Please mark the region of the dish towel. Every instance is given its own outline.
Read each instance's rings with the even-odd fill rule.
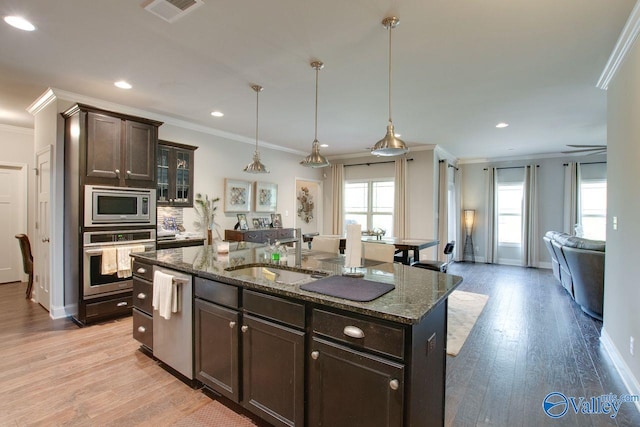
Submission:
[[[361,267],[362,248],[361,235],[361,224],[348,224],[347,228],[345,250],[345,262],[344,266],[348,268]]]
[[[153,288],[153,295],[152,304],[153,308],[159,312],[160,317],[168,320],[171,318],[171,314],[177,312],[177,287],[174,281],[174,276],[158,271],[154,271]]]
[[[101,268],[101,275],[111,275],[117,272],[118,268],[117,267],[117,252],[115,247],[106,248],[102,249]]]
[[[117,278],[126,278],[132,276],[132,259],[130,256],[132,250],[132,246],[121,246],[116,249],[117,257]]]

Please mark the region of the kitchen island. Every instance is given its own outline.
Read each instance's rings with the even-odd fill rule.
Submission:
[[[345,426],[439,426],[444,424],[445,360],[447,297],[463,280],[459,277],[411,267],[397,263],[385,263],[361,269],[365,280],[354,279],[353,286],[365,286],[372,281],[394,286],[391,291],[371,301],[359,302],[304,290],[304,285],[342,274],[341,259],[331,254],[310,251],[303,253],[302,269],[282,267],[275,269],[264,263],[267,246],[239,241],[231,244],[228,254],[217,254],[214,246],[190,247],[135,254],[134,274],[138,270],[138,280],[149,285],[153,267],[192,276],[193,312],[193,333],[191,342],[193,378],[210,389],[240,404],[273,425]],[[149,324],[141,327],[134,312],[134,335],[153,353],[153,339],[140,339],[140,327],[148,334]],[[147,305],[145,317],[152,317],[155,326],[159,312],[150,313]]]

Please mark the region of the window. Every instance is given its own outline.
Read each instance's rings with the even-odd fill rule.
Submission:
[[[582,227],[583,237],[596,240],[606,240],[606,215],[607,189],[606,180],[582,180],[580,184],[580,222]]]
[[[522,213],[523,183],[505,183],[503,184],[498,184],[497,191],[497,205],[498,223],[497,232],[499,244],[517,245],[521,245],[522,241]]]
[[[344,199],[344,224],[357,223],[361,224],[363,230],[372,230],[378,228],[385,230],[386,235],[393,235],[394,187],[394,181],[381,181],[370,180],[366,181],[350,181],[345,183]]]

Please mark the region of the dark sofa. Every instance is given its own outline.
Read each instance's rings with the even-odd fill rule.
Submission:
[[[602,320],[604,285],[605,242],[586,239],[559,232],[549,231],[544,235],[543,240],[551,256],[553,274],[581,308],[584,312],[597,319]]]

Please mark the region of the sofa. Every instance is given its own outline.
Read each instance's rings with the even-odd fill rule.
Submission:
[[[591,240],[555,231],[548,231],[543,238],[544,243],[551,256],[553,275],[581,308],[584,312],[598,320],[602,320],[604,285],[605,241]]]

